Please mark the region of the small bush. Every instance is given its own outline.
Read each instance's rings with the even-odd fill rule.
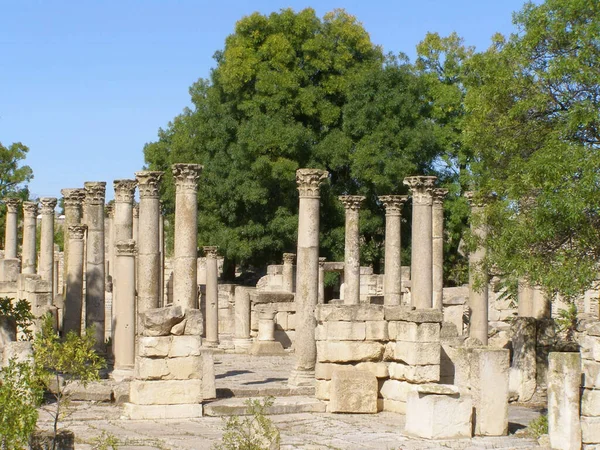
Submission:
[[[548,434],[548,416],[544,414],[530,422],[527,428],[529,434],[536,439],[543,435]]]

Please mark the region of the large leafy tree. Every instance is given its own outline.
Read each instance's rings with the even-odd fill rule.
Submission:
[[[330,183],[322,188],[322,253],[330,258],[341,258],[343,254],[343,209],[335,197],[341,194],[364,194],[368,199],[361,220],[365,261],[378,263],[381,257],[383,230],[382,210],[376,199],[377,195],[403,192],[403,176],[430,171],[432,162],[440,151],[435,125],[428,117],[431,106],[424,99],[425,83],[403,59],[384,56],[355,18],[340,10],[327,14],[321,21],[310,8],[297,13],[287,9],[267,17],[256,13],[239,21],[233,34],[226,39],[225,48],[214,55],[217,63],[209,80],[200,80],[190,88],[194,108],[186,110],[159,133],[159,140],[144,147],[148,167],[168,171],[173,162],[198,162],[204,165],[199,198],[199,244],[217,244],[230,263],[261,266],[280,259],[281,252],[295,250],[298,201],[294,173],[300,167],[325,168],[331,173]],[[163,196],[167,212],[172,214],[174,193],[171,180],[167,175]]]
[[[488,207],[490,261],[507,277],[525,277],[533,284],[541,285],[550,293],[558,292],[566,296],[575,295],[591,285],[597,276],[600,251],[600,212],[598,198],[600,186],[600,5],[596,0],[547,0],[541,5],[528,4],[513,17],[519,31],[508,39],[496,35],[493,45],[488,51],[473,57],[466,103],[465,141],[475,152],[472,166],[473,180],[482,196],[496,195]]]

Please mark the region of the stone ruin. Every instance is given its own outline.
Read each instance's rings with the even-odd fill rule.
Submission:
[[[420,176],[405,178],[412,200],[412,267],[400,266],[402,209],[409,197],[389,194],[378,198],[386,209],[385,273],[376,275],[370,267],[360,267],[359,214],[363,196],[340,196],[346,215],[345,261],[327,261],[319,256],[319,230],[320,186],[329,174],[321,169],[299,169],[296,175],[299,193],[299,223],[296,253],[283,253],[281,265],[272,265],[254,287],[218,283],[221,260],[216,246],[203,247],[204,257],[197,257],[197,206],[198,180],[202,167],[194,164],[176,164],[172,167],[176,192],[174,255],[166,257],[159,194],[162,172],[138,171],[134,179],[114,180],[115,203],[105,204],[106,182],[86,182],[84,188],[64,189],[64,252],[57,252],[53,243],[57,198],[41,198],[41,249],[36,249],[37,202],[23,202],[23,239],[19,255],[17,239],[17,210],[21,205],[17,199],[4,199],[7,207],[4,253],[0,263],[0,295],[29,301],[36,318],[51,312],[59,331],[81,333],[83,326],[96,325],[98,351],[103,352],[105,339],[110,338],[111,380],[127,387],[122,395],[124,416],[135,419],[200,418],[206,406],[218,396],[215,381],[214,354],[221,352],[255,356],[293,354],[295,362],[287,378],[290,389],[309,389],[327,412],[376,414],[382,410],[406,415],[405,434],[431,440],[507,435],[509,402],[547,402],[550,446],[561,449],[600,449],[600,327],[597,292],[590,291],[577,303],[582,312],[575,335],[577,346],[563,344],[553,322],[560,300],[546,298],[540,289],[521,281],[518,307],[513,307],[495,287],[498,280],[485,274],[483,288],[475,289],[475,271],[486,254],[483,247],[469,254],[470,278],[469,286],[443,287],[443,201],[447,191],[435,187],[436,177]],[[13,324],[0,320],[0,346],[3,365],[12,357],[28,358],[32,349],[28,342],[19,342]],[[325,272],[339,272],[341,282],[326,294]],[[474,214],[481,207],[467,193]],[[482,236],[486,229],[475,226],[472,233]],[[139,189],[139,205],[134,205],[135,189]]]

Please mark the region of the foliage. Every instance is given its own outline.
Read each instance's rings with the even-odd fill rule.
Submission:
[[[101,434],[93,439],[91,443],[94,450],[117,450],[119,442],[117,438],[111,433],[103,430]]]
[[[104,367],[105,362],[94,350],[95,343],[94,330],[89,327],[81,337],[71,330],[63,340],[53,328],[53,317],[49,314],[43,317],[41,330],[34,341],[34,358],[37,372],[43,384],[52,394],[56,403],[52,414],[54,420],[53,432],[54,430],[53,450],[56,444],[56,437],[58,429],[58,421],[67,410],[69,401],[69,392],[68,388],[74,381],[78,381],[85,387],[88,383],[99,379],[99,370]]]
[[[26,446],[36,426],[38,415],[37,407],[42,399],[42,392],[35,376],[31,362],[18,362],[12,358],[6,366],[0,369],[0,448],[8,450],[21,449]]]
[[[28,340],[32,337],[32,333],[30,327],[33,323],[34,316],[31,312],[31,305],[27,300],[22,299],[13,304],[13,298],[5,297],[0,299],[0,316],[4,316],[13,319],[17,327],[17,329],[24,333],[24,334]]]
[[[555,321],[558,326],[558,331],[564,334],[566,341],[574,341],[574,338],[577,327],[577,323],[578,319],[577,316],[578,312],[576,304],[573,302],[568,305],[567,309],[560,309],[556,318]]]
[[[528,434],[537,439],[543,435],[548,434],[548,418],[547,414],[543,414],[538,417],[530,422],[527,428]]]
[[[600,159],[600,43],[597,36],[600,25],[600,7],[597,2],[585,0],[547,0],[539,5],[528,3],[513,17],[519,32],[507,39],[498,35],[488,51],[473,56],[469,64],[468,88],[465,100],[466,116],[464,127],[465,143],[475,152],[471,165],[473,180],[482,197],[494,193],[498,199],[488,205],[486,213],[489,220],[488,245],[490,261],[505,277],[525,278],[531,285],[540,285],[549,294],[559,293],[567,299],[579,294],[592,285],[597,275],[597,262],[600,255],[600,213],[597,200]]]
[[[273,397],[265,397],[262,402],[258,399],[249,399],[245,402],[247,406],[247,415],[242,418],[238,416],[232,416],[226,420],[225,431],[221,443],[213,445],[213,450],[262,450],[274,447],[279,448],[280,435],[278,430],[269,418],[265,416],[267,409],[273,405]]]

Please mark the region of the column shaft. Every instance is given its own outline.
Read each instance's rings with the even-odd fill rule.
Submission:
[[[323,257],[319,257],[318,283],[318,304],[324,304],[325,300],[325,275],[324,264],[327,258]]]
[[[52,293],[54,293],[54,217],[55,215],[54,210],[57,204],[57,198],[44,197],[40,199],[42,218],[40,244],[40,262],[39,273],[43,280],[50,282],[52,287]]]
[[[68,227],[66,237],[69,243],[68,248],[69,254],[67,259],[68,263],[66,281],[65,297],[63,319],[63,330],[65,334],[70,331],[72,331],[79,335],[81,334],[81,322],[83,299],[84,252],[85,248],[84,240],[87,227],[84,225],[72,225]]]
[[[71,188],[68,189],[62,189],[61,192],[64,202],[64,216],[63,229],[65,237],[64,241],[63,258],[63,281],[62,292],[66,294],[66,289],[68,274],[69,241],[66,237],[70,226],[82,224],[82,206],[85,196],[85,189]]]
[[[442,310],[443,306],[443,284],[444,278],[443,274],[444,252],[444,216],[443,201],[448,192],[447,189],[434,189],[432,216],[432,226],[433,240],[432,244],[433,272],[433,308]]]
[[[241,286],[236,286],[235,291],[235,320],[234,325],[235,327],[233,343],[237,349],[246,349],[250,347],[251,343],[250,333],[251,321],[250,323],[251,308],[250,297],[248,288]]]
[[[206,340],[205,345],[211,347],[215,347],[219,344],[218,331],[218,282],[217,259],[217,247],[213,246],[206,246],[204,250],[206,257],[206,309],[205,313],[206,321]]]
[[[114,351],[114,365],[115,371],[132,371],[134,367],[135,357],[135,247],[135,241],[131,239],[123,241],[116,241],[116,264],[115,271],[118,275],[115,284],[115,290],[118,294],[118,300],[114,306],[114,343],[113,347]]]
[[[5,253],[4,255],[5,259],[17,259],[18,240],[17,236],[18,220],[18,208],[21,202],[18,198],[8,198],[3,200],[7,207],[7,211],[5,229]]]
[[[29,274],[36,274],[36,261],[37,257],[36,246],[36,218],[38,210],[38,206],[36,202],[23,202],[23,209],[24,213],[23,224],[23,237],[21,265],[22,269],[22,273]]]
[[[401,265],[401,214],[404,202],[407,200],[407,196],[394,195],[379,196],[379,200],[385,205],[386,212],[385,246],[384,273],[384,305],[400,305],[402,292]]]
[[[296,255],[293,253],[283,253],[283,265],[282,270],[283,290],[289,292],[294,292],[294,279],[293,281],[294,273],[294,264]]]
[[[345,208],[345,249],[344,272],[345,285],[344,300],[344,304],[360,304],[360,245],[359,222],[359,212],[360,206],[365,197],[361,196],[353,196],[348,195],[339,197]]]

